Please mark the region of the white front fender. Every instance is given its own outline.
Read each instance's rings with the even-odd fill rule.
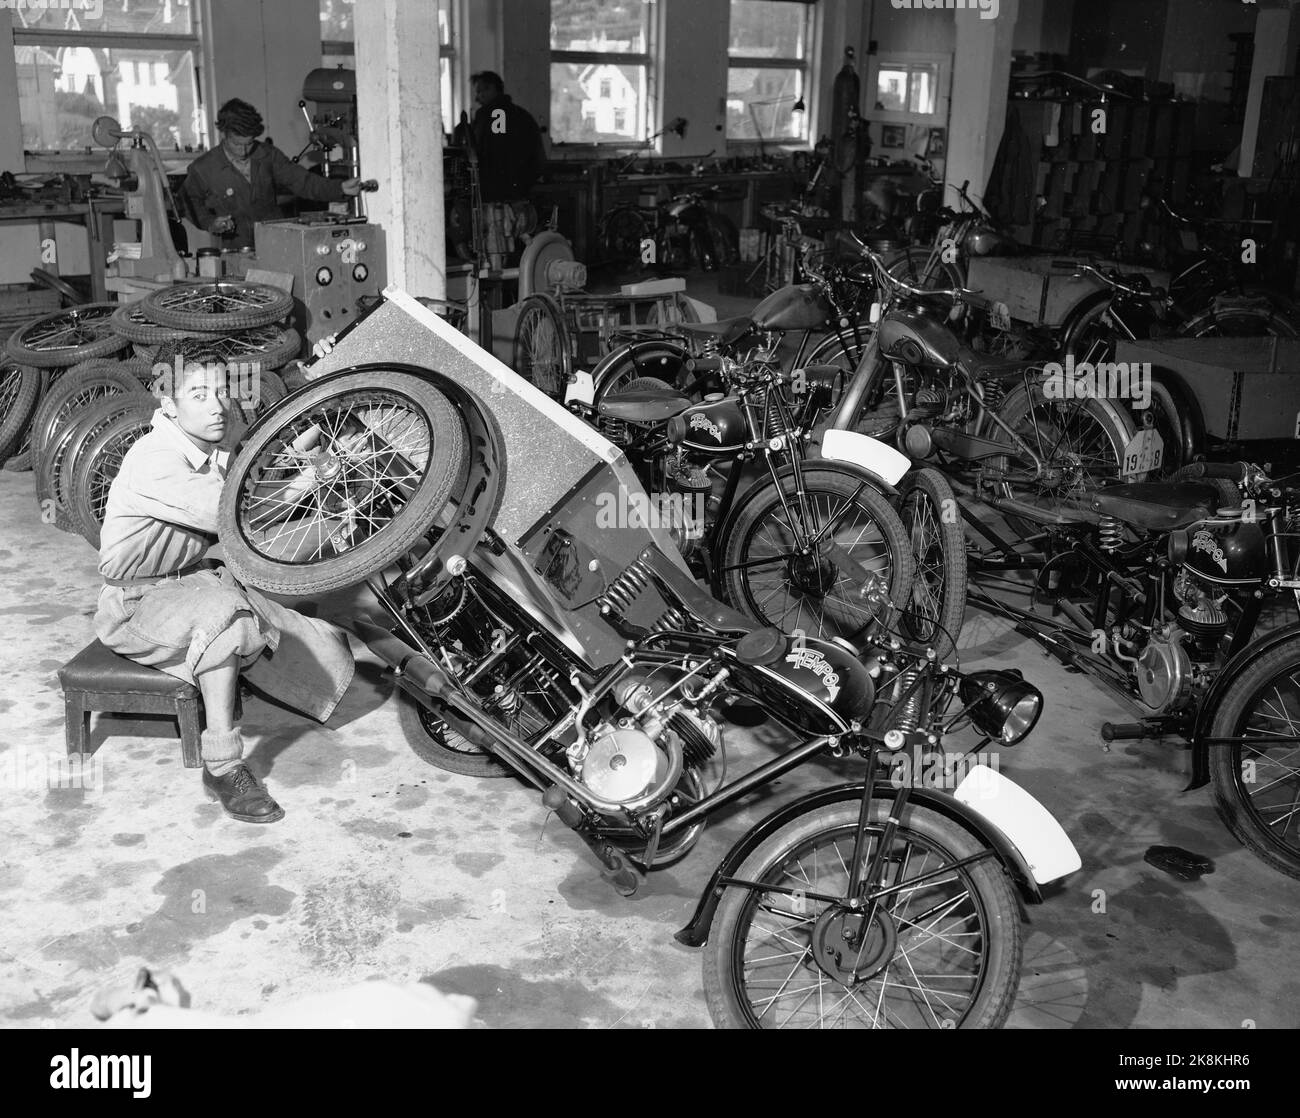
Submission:
[[[1021,853],[1036,882],[1040,885],[1053,881],[1081,868],[1081,859],[1069,837],[1049,810],[1017,784],[987,766],[975,764],[954,792],[954,797],[998,828]]]
[[[910,459],[886,443],[858,432],[840,429],[827,429],[822,436],[821,453],[823,458],[846,462],[863,468],[878,476],[891,486],[895,486],[912,466]]]

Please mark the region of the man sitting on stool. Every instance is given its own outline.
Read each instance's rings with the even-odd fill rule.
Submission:
[[[299,614],[241,585],[220,563],[204,557],[215,540],[218,507],[229,456],[223,447],[232,423],[224,369],[195,363],[184,366],[177,383],[164,385],[152,429],[129,449],[111,486],[101,536],[99,569],[105,580],[95,620],[96,637],[111,650],[199,687],[208,723],[201,737],[204,788],[233,818],[250,823],[272,823],[283,817],[283,811],[243,762],[243,741],[234,719],[239,675],[276,699],[322,722],[329,718],[352,680],[353,660],[344,634],[328,623]],[[281,495],[291,506],[315,485],[310,468],[288,481]]]

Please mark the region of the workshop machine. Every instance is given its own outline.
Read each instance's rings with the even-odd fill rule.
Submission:
[[[126,206],[126,216],[139,222],[138,252],[118,260],[119,273],[155,279],[173,277],[180,260],[171,229],[180,227],[180,216],[168,185],[167,174],[157,147],[151,135],[141,130],[125,129],[113,117],[101,116],[93,123],[92,136],[95,143],[111,152],[104,171],[91,180],[121,189]]]
[[[386,260],[382,228],[363,219],[323,212],[306,214],[298,218],[257,223],[255,234],[258,267],[293,276],[294,325],[309,345],[350,325],[356,319],[358,300],[365,296],[378,296],[385,286]]]

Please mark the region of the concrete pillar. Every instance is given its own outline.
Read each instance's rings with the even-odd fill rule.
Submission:
[[[388,280],[416,297],[446,298],[446,269],[442,153],[443,124],[440,103],[436,6],[425,0],[369,0],[354,7],[361,176],[380,180],[380,191],[365,196],[368,215],[385,229]]]
[[[1295,19],[1293,9],[1289,7],[1262,8],[1258,11],[1254,35],[1253,60],[1238,165],[1238,176],[1248,177],[1252,174],[1256,152],[1265,77],[1293,75],[1300,21]]]
[[[1018,14],[1019,0],[999,0],[997,18],[983,19],[979,8],[958,9],[952,13],[956,26],[946,178],[957,185],[969,179],[971,194],[982,198],[1004,128],[1014,29]]]
[[[25,170],[24,163],[21,122],[17,104],[18,83],[12,32],[13,17],[10,8],[0,8],[0,103],[10,103],[10,111],[0,113],[0,167],[17,173]]]

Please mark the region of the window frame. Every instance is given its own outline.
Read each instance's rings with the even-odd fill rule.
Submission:
[[[639,128],[643,134],[641,138],[629,138],[617,140],[562,140],[556,136],[550,114],[550,105],[548,92],[547,134],[553,143],[562,142],[567,150],[586,149],[614,150],[621,149],[646,150],[650,139],[658,130],[658,72],[662,61],[659,56],[660,45],[663,40],[662,27],[666,5],[658,0],[643,0],[649,10],[646,22],[646,42],[643,52],[587,51],[561,50],[550,48],[548,35],[548,86],[552,66],[559,64],[568,64],[576,66],[623,65],[644,67],[645,73],[646,102],[638,108]],[[662,136],[654,139],[653,148],[658,153],[662,148]],[[551,6],[547,0],[548,26]]]
[[[896,51],[870,56],[865,85],[870,101],[870,105],[874,107],[878,86],[879,72],[883,64],[889,64],[891,68],[909,68],[909,95],[911,86],[911,67],[938,64],[938,77],[936,85],[935,110],[931,113],[915,113],[905,111],[866,109],[862,115],[867,122],[913,124],[947,128],[948,122],[952,75],[952,54],[940,52],[918,52]]]
[[[196,138],[195,154],[205,150],[211,141],[212,130],[205,79],[207,71],[207,42],[202,4],[190,3],[191,29],[188,33],[101,31],[90,28],[80,29],[25,27],[15,22],[12,27],[12,48],[25,47],[43,48],[55,51],[74,48],[122,51],[172,51],[190,53],[194,83],[195,104],[202,109],[200,134]],[[84,155],[81,149],[41,149],[24,157],[28,162],[48,156]],[[173,157],[178,154],[163,148],[164,157]],[[15,104],[17,110],[21,127],[21,105]]]
[[[751,147],[758,144],[792,150],[804,150],[810,145],[814,130],[814,111],[818,85],[823,11],[819,0],[778,0],[782,2],[800,4],[806,9],[804,35],[806,58],[764,56],[732,55],[729,46],[731,0],[727,0],[728,6],[728,51],[727,55],[728,89],[730,72],[733,68],[746,69],[762,69],[797,70],[801,72],[802,89],[795,99],[802,98],[805,106],[804,112],[805,136],[797,138],[784,137],[758,138],[724,136],[727,147]]]
[[[466,23],[465,0],[446,0],[445,9],[441,0],[437,0],[439,8],[448,12],[448,44],[439,43],[439,61],[449,60],[449,82],[452,104],[442,106],[443,129],[449,132],[461,113],[466,106],[461,88],[461,66],[460,53],[457,48],[460,30]],[[326,60],[334,58],[356,57],[356,40],[326,39],[322,37],[320,41],[322,65],[334,65]]]

